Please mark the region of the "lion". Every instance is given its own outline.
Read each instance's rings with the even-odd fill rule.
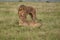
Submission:
[[[30,14],[32,21],[31,23],[35,24],[36,22],[36,9],[31,6],[21,5],[20,5],[18,9],[19,21],[19,25],[20,23],[24,24],[25,22],[25,25],[30,23],[26,20],[28,14],[29,16]]]

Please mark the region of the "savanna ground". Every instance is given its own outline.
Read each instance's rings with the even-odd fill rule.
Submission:
[[[0,2],[0,40],[60,40],[60,3],[39,3],[35,2],[37,3],[29,2]],[[19,20],[17,12],[19,4],[20,6],[21,4],[28,5],[35,7],[37,11],[37,16],[38,22],[39,22],[43,25],[39,27],[34,27],[34,28],[27,26],[29,27],[24,26],[23,28],[23,26],[19,26],[18,24],[18,20]]]

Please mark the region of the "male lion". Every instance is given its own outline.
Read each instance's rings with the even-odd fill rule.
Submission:
[[[25,24],[23,23],[29,24],[29,21],[28,23],[26,19],[28,14],[31,16],[32,22],[31,23],[35,24],[36,16],[36,9],[30,6],[20,5],[18,10],[19,20],[20,21],[21,19],[21,22],[18,23],[21,24],[19,23]]]

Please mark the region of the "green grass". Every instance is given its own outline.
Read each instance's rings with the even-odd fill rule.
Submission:
[[[0,40],[60,40],[60,3],[39,3],[35,2],[37,3],[29,2],[20,2],[22,3],[18,2],[0,2]],[[21,4],[28,5],[35,7],[37,11],[37,17],[38,23],[39,21],[42,25],[43,26],[32,28],[33,27],[28,27],[24,26],[23,28],[23,26],[19,26],[18,24],[18,20],[19,20],[17,12],[19,4],[20,6]]]

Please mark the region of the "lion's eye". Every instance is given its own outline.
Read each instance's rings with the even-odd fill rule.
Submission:
[[[21,11],[22,9],[23,8],[18,9]]]
[[[21,7],[20,9],[22,9]]]

